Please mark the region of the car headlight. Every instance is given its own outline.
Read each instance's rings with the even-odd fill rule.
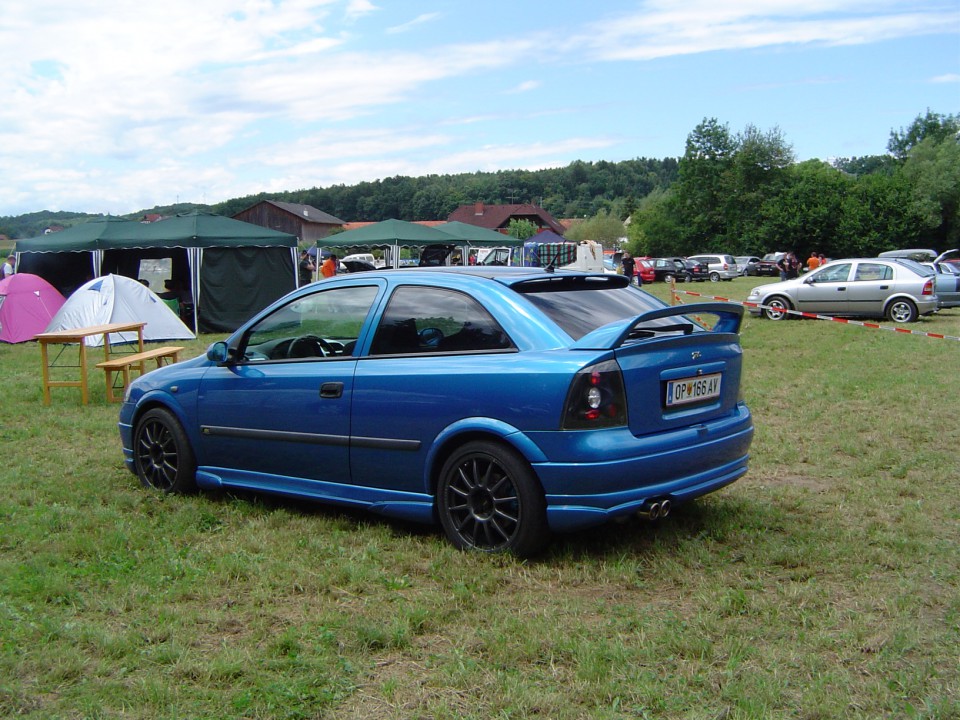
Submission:
[[[748,295],[748,299],[750,298],[754,298],[759,297],[759,293],[756,289],[752,289]]]

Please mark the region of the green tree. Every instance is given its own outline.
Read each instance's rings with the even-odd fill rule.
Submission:
[[[941,142],[950,139],[956,141],[960,130],[960,114],[955,115],[943,114],[931,112],[928,107],[925,115],[919,115],[906,129],[902,128],[898,131],[892,131],[888,145],[888,150],[898,159],[905,160],[911,149],[926,139],[931,139],[937,142]]]
[[[929,244],[940,250],[956,248],[960,243],[960,143],[953,137],[942,138],[928,137],[922,140],[912,148],[903,166],[903,173],[911,188],[912,210],[921,221],[924,229],[922,237],[929,238]]]
[[[617,217],[606,210],[602,210],[592,217],[573,225],[565,234],[565,238],[576,241],[589,240],[601,243],[604,247],[613,248],[620,244],[622,238],[626,236],[626,230],[624,225]]]
[[[531,221],[523,219],[518,219],[514,218],[509,221],[507,228],[507,234],[515,238],[522,240],[526,240],[539,232],[540,228],[536,224]]]

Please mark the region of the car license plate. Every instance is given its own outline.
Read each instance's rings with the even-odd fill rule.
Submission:
[[[712,399],[719,397],[721,386],[721,373],[713,374],[668,381],[666,392],[666,406],[670,407]]]

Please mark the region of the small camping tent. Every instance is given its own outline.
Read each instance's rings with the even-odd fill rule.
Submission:
[[[118,322],[146,322],[143,332],[143,340],[179,340],[192,339],[196,337],[162,299],[138,281],[122,276],[110,274],[90,281],[78,288],[65,302],[47,326],[46,331],[51,332]],[[135,333],[110,334],[110,342],[132,342],[136,337]],[[91,336],[84,341],[91,346],[103,345],[103,336]]]
[[[19,343],[33,339],[36,335],[43,332],[65,301],[64,297],[49,283],[39,276],[27,273],[18,273],[0,281],[0,341],[11,343]]]

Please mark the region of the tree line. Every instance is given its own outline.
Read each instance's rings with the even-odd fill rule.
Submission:
[[[689,134],[675,184],[645,197],[629,226],[630,247],[635,253],[659,256],[717,252],[752,255],[791,250],[805,258],[812,250],[833,257],[873,256],[884,250],[912,247],[930,248],[942,251],[960,246],[960,115],[942,115],[928,111],[903,129],[891,131],[887,155],[837,159],[831,163],[815,160],[796,163],[791,147],[777,128],[764,132],[752,126],[737,134],[715,119],[706,119]]]
[[[905,128],[891,132],[885,155],[796,162],[792,148],[778,128],[762,131],[750,125],[737,134],[715,118],[705,118],[688,136],[682,158],[574,162],[562,168],[386,178],[370,182],[239,197],[211,206],[188,204],[152,208],[127,216],[135,220],[147,213],[172,214],[198,208],[229,216],[265,199],[310,205],[346,221],[443,220],[460,204],[536,203],[557,218],[578,218],[581,222],[567,233],[570,238],[599,240],[608,246],[626,235],[631,252],[642,255],[686,255],[704,252],[761,255],[772,250],[793,250],[802,256],[814,250],[832,257],[867,255],[898,247],[929,247],[940,250],[960,246],[960,116],[925,112]],[[38,213],[0,220],[0,232],[16,238],[38,235],[51,223],[70,225],[94,217],[84,213]]]

